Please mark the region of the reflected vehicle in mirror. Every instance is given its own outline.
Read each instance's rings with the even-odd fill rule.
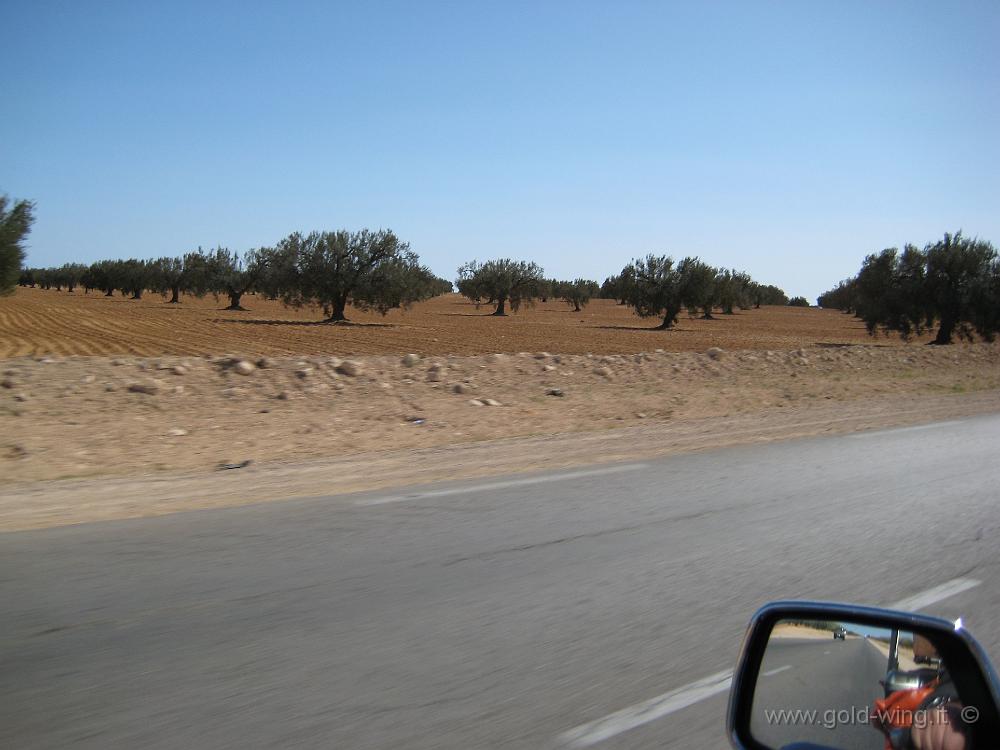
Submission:
[[[937,618],[860,606],[806,602],[776,602],[761,609],[750,622],[732,687],[728,718],[729,735],[734,747],[756,750],[854,750],[975,750],[1000,746],[1000,691],[996,674],[980,646],[960,624]]]

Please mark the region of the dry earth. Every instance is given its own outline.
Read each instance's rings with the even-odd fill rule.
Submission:
[[[604,355],[533,353],[422,357],[407,367],[399,355],[342,360],[328,356],[266,359],[241,373],[233,358],[164,357],[46,357],[9,359],[0,364],[0,473],[5,479],[0,501],[0,529],[26,528],[307,495],[327,495],[396,485],[654,456],[668,452],[914,422],[1000,410],[1000,346],[983,344],[931,347],[913,344],[905,346],[814,346],[785,351],[648,352]],[[218,465],[246,462],[246,469],[219,471]]]
[[[447,295],[384,315],[349,310],[353,325],[321,324],[321,311],[289,309],[277,302],[251,296],[243,298],[247,312],[226,311],[216,300],[184,297],[181,305],[171,305],[155,294],[138,301],[90,293],[20,288],[12,297],[0,298],[0,358],[53,355],[201,356],[234,353],[293,357],[318,354],[349,356],[414,352],[424,355],[468,355],[539,350],[562,353],[633,353],[661,348],[670,351],[703,351],[708,348],[781,350],[837,344],[900,346],[898,338],[870,339],[860,321],[836,311],[782,307],[749,310],[707,321],[682,315],[676,330],[655,331],[658,320],[643,319],[611,300],[594,300],[579,314],[562,302],[550,301],[502,318],[491,317],[489,307],[478,308],[457,295]]]

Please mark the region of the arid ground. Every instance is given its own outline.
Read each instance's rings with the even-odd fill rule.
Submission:
[[[613,302],[595,301],[581,314],[553,302],[499,320],[452,295],[382,317],[353,313],[358,325],[316,325],[317,311],[288,311],[278,303],[249,298],[250,313],[229,313],[211,299],[168,306],[158,297],[137,301],[36,290],[22,290],[0,301],[0,476],[0,529],[25,528],[291,497],[655,456],[662,453],[919,422],[1000,410],[1000,345],[979,343],[939,347],[867,335],[858,321],[840,312],[772,307],[706,321],[682,318],[676,331],[658,331]]]
[[[98,293],[64,292],[28,288],[0,301],[0,358],[54,355],[65,356],[134,355],[138,356],[243,354],[250,355],[294,356],[320,354],[373,355],[413,352],[424,355],[469,355],[499,352],[544,351],[565,354],[642,352],[661,348],[668,351],[703,351],[708,348],[781,350],[837,344],[900,345],[896,338],[871,339],[860,321],[836,311],[772,306],[705,321],[682,314],[675,330],[657,331],[658,319],[641,319],[628,308],[609,300],[594,300],[580,313],[560,301],[549,301],[497,319],[486,306],[479,308],[455,293],[384,315],[349,310],[352,325],[323,325],[321,310],[287,308],[279,302],[248,295],[242,300],[247,312],[224,311],[225,302],[184,296],[181,305],[168,305],[162,297],[149,293],[140,301]]]

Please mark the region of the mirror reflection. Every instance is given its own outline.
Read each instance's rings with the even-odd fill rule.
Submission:
[[[775,625],[768,641],[754,695],[751,729],[754,739],[772,748],[793,749],[820,748],[847,748],[863,750],[970,750],[966,727],[977,718],[960,701],[947,670],[933,643],[922,635],[840,621],[783,620]]]

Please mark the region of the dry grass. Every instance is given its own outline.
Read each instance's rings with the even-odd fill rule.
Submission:
[[[348,313],[354,325],[322,325],[320,311],[289,309],[277,302],[251,296],[243,298],[247,312],[226,311],[221,301],[185,297],[180,305],[169,305],[159,296],[149,295],[141,301],[91,294],[19,289],[12,297],[0,298],[0,358],[48,355],[70,356],[133,355],[208,355],[229,352],[283,356],[326,354],[349,355],[378,355],[412,351],[424,355],[473,355],[494,352],[547,351],[562,353],[632,353],[662,349],[669,351],[702,351],[708,348],[781,350],[839,344],[899,345],[898,338],[870,338],[858,320],[835,311],[780,307],[750,310],[708,321],[681,316],[678,327],[670,331],[652,330],[659,321],[639,318],[628,309],[608,300],[595,300],[580,314],[560,302],[543,303],[504,318],[493,318],[488,307],[478,309],[458,295],[447,295],[383,316],[354,310]]]

